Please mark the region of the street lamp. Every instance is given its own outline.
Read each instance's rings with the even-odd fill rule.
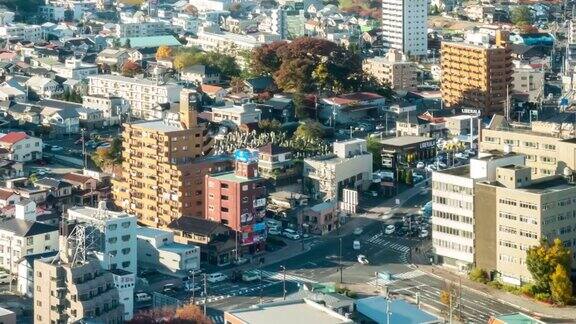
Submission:
[[[286,267],[282,265],[280,267],[283,273],[283,300],[287,299],[286,298],[286,292],[287,294],[286,287]]]

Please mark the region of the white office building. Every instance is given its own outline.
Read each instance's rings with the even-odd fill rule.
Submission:
[[[162,84],[146,79],[138,79],[114,75],[97,75],[88,77],[88,94],[91,96],[97,95],[106,96],[115,96],[123,98],[128,105],[132,116],[148,120],[152,120],[162,118],[162,109],[159,104],[172,103],[179,102],[179,96],[182,86],[174,84]]]
[[[481,153],[480,157],[471,159],[469,165],[433,172],[432,177],[432,239],[433,249],[438,263],[461,270],[467,270],[474,264],[475,252],[474,185],[476,181],[496,181],[496,168],[507,165],[524,165],[525,156],[514,154],[494,155]]]
[[[400,50],[410,56],[423,56],[427,54],[427,24],[428,0],[382,0],[382,24],[383,44],[385,48],[390,49],[392,48]]]

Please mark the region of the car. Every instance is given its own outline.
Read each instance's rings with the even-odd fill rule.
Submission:
[[[203,287],[197,282],[194,283],[194,285],[192,285],[192,282],[186,282],[184,285],[184,290],[187,292],[197,292],[203,289]]]
[[[241,265],[247,263],[248,263],[249,260],[247,258],[239,257],[235,259],[234,258],[233,263],[236,265]]]
[[[386,235],[390,235],[394,233],[396,229],[395,225],[389,224],[391,225],[387,225],[385,229],[385,233]]]
[[[353,249],[355,250],[359,250],[361,249],[361,245],[359,240],[354,240],[353,243]]]
[[[7,273],[0,272],[0,284],[9,284],[11,280],[11,275]]]
[[[55,145],[53,146],[52,146],[50,150],[55,152],[58,151],[62,151],[63,149],[62,147]]]
[[[416,164],[416,168],[421,169],[423,169],[425,167],[425,163],[421,161],[420,161]]]
[[[436,164],[438,168],[446,168],[447,166],[446,164],[440,161],[437,161]]]
[[[367,265],[369,264],[369,260],[365,257],[367,256],[360,254],[362,255],[358,255],[357,260],[360,264]]]
[[[361,235],[363,233],[363,229],[359,227],[356,227],[353,232],[354,235]]]
[[[202,273],[203,270],[200,268],[196,268],[198,269],[188,270],[188,276],[190,279],[192,275],[196,276]]]
[[[135,295],[137,303],[138,302],[142,302],[151,301],[152,299],[151,295],[147,293],[143,292],[137,292]]]
[[[247,270],[249,271],[244,271],[242,274],[242,281],[249,282],[251,282],[262,279],[261,278],[260,271],[254,270]]]
[[[283,233],[283,237],[284,236],[291,239],[296,240],[300,239],[300,235],[294,230],[290,229],[284,229]]]
[[[468,157],[468,155],[464,153],[460,152],[458,152],[454,154],[454,157],[458,159],[467,159]]]
[[[271,235],[280,235],[282,234],[280,230],[276,228],[269,228],[268,230],[268,234]]]
[[[169,283],[170,284],[165,284],[162,289],[163,292],[173,292],[177,290],[175,284]]]
[[[419,174],[413,174],[413,182],[416,183],[420,182],[424,180],[424,176],[423,176]]]
[[[419,236],[421,238],[426,238],[430,235],[429,234],[428,230],[424,229],[421,229]]]
[[[207,275],[206,280],[211,283],[215,283],[227,280],[229,278],[224,274],[219,272],[215,272]]]
[[[363,195],[369,198],[374,198],[378,197],[378,193],[375,191],[367,191],[363,193]]]

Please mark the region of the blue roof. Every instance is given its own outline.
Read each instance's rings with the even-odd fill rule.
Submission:
[[[416,306],[409,303],[403,300],[391,300],[389,311],[391,312],[390,319],[390,324],[412,324],[435,323],[441,323],[439,318],[421,310]],[[387,307],[387,298],[380,296],[376,296],[358,300],[356,303],[356,308],[358,312],[379,324],[388,324],[386,315]]]
[[[154,47],[158,47],[163,45],[166,46],[180,46],[182,45],[174,36],[170,35],[163,35],[161,36],[152,36],[140,37],[120,38],[120,42],[123,46],[125,44],[127,39],[130,39],[130,46],[133,48]]]

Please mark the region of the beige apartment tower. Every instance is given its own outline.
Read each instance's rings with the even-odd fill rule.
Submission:
[[[485,44],[480,44],[443,42],[441,48],[442,54],[441,58],[442,76],[442,99],[446,108],[454,109],[462,107],[480,109],[484,116],[497,113],[504,114],[507,103],[508,94],[511,92],[513,67],[510,48],[506,44],[508,37],[504,32],[498,31],[495,45]]]
[[[72,244],[79,241],[69,238],[65,233],[60,238],[60,253],[53,257],[34,260],[34,324],[58,324],[75,323],[81,320],[109,324],[119,324],[124,322],[124,307],[119,301],[119,290],[115,288],[113,278],[111,273],[102,269],[98,260],[86,258],[84,247]],[[78,235],[78,239],[83,237]]]
[[[122,175],[113,181],[113,192],[116,205],[120,207],[126,212],[137,216],[138,220],[145,225],[156,227],[165,227],[172,221],[184,215],[201,217],[204,209],[203,200],[204,176],[211,171],[223,171],[224,167],[229,161],[206,157],[212,148],[213,139],[209,138],[206,127],[197,123],[196,93],[187,89],[183,89],[180,96],[179,118],[131,123],[124,124]]]
[[[396,90],[400,90],[411,91],[416,89],[417,85],[417,64],[414,62],[408,61],[405,55],[400,51],[396,49],[390,49],[385,57],[377,57],[366,59],[363,63],[363,70],[375,78],[382,83],[389,84],[391,89]]]

